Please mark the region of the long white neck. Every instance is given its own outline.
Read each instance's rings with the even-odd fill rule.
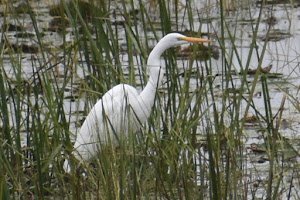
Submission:
[[[142,91],[140,95],[141,99],[147,107],[147,110],[151,110],[152,106],[153,106],[156,92],[157,89],[161,84],[163,78],[164,72],[165,71],[161,65],[161,59],[160,61],[161,56],[165,50],[169,48],[170,47],[166,46],[164,42],[160,41],[151,52],[148,58],[147,63],[148,70],[149,74],[149,79],[147,84],[143,91]]]

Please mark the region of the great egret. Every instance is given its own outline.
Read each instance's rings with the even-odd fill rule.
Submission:
[[[84,161],[88,161],[94,157],[99,151],[101,145],[105,145],[111,142],[114,144],[118,143],[120,137],[126,137],[129,131],[135,131],[139,128],[141,124],[145,123],[150,114],[154,101],[157,88],[160,86],[164,71],[161,67],[161,56],[167,49],[189,43],[212,42],[209,40],[185,36],[178,33],[170,33],[161,39],[151,52],[147,61],[147,66],[149,69],[149,80],[143,91],[140,93],[132,86],[125,84],[120,84],[114,87],[104,94],[102,98],[94,106],[86,118],[77,136],[74,146],[73,154],[80,162]],[[67,159],[64,164],[65,171],[69,171],[69,163]]]

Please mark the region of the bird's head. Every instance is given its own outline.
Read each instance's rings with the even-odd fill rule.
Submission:
[[[150,66],[160,66],[160,57],[163,53],[165,51],[170,48],[175,47],[186,44],[191,43],[198,43],[209,42],[213,42],[213,41],[205,39],[192,37],[188,37],[178,33],[170,33],[163,37],[154,48],[150,54],[148,58],[147,65]]]
[[[190,43],[202,43],[207,42],[209,43],[214,41],[200,38],[192,37],[188,37],[184,35],[177,33],[170,33],[161,39],[160,43],[164,43],[166,47],[167,45],[168,47],[169,48],[174,47]]]

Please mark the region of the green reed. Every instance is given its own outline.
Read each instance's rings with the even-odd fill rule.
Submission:
[[[37,17],[28,1],[26,4],[36,37],[31,41],[39,47],[40,52],[33,55],[32,64],[33,76],[23,77],[21,54],[21,49],[15,49],[7,42],[1,44],[1,50],[7,49],[12,68],[12,79],[5,70],[2,58],[0,69],[1,125],[0,156],[0,196],[4,198],[21,199],[33,196],[39,199],[51,197],[62,197],[68,199],[224,199],[247,199],[248,186],[241,177],[247,174],[246,158],[243,153],[245,147],[243,143],[245,121],[250,107],[254,107],[252,101],[255,88],[262,84],[266,117],[256,113],[264,122],[267,129],[266,141],[270,162],[267,194],[268,198],[277,198],[280,179],[274,180],[277,162],[277,130],[274,126],[274,114],[269,100],[268,78],[257,71],[251,86],[248,82],[247,77],[251,57],[258,55],[256,44],[258,29],[261,19],[261,14],[253,26],[253,38],[246,66],[243,66],[235,43],[237,30],[231,30],[227,23],[223,1],[219,2],[221,33],[214,42],[221,47],[222,68],[220,89],[215,87],[215,74],[211,58],[204,62],[197,61],[196,44],[186,63],[177,59],[177,49],[172,49],[165,53],[163,61],[166,66],[166,75],[163,89],[158,90],[154,108],[148,121],[137,133],[130,133],[128,138],[121,138],[118,148],[110,144],[102,148],[92,165],[86,163],[69,173],[64,172],[62,166],[65,158],[70,158],[72,167],[80,164],[70,156],[73,147],[72,143],[75,133],[70,129],[71,117],[76,117],[79,121],[87,115],[91,107],[107,90],[120,83],[128,83],[136,87],[143,88],[147,81],[147,57],[151,51],[150,40],[158,41],[160,33],[165,34],[184,30],[177,12],[182,9],[177,2],[161,0],[152,3],[157,9],[151,8],[159,17],[159,24],[153,22],[144,1],[123,1],[115,7],[106,1],[89,1],[90,8],[87,13],[86,4],[71,0],[70,3],[62,2],[55,12],[61,17],[61,36],[64,42],[61,47],[47,48],[41,31],[37,24]],[[84,100],[84,112],[69,113],[64,104],[67,98],[65,92],[70,90],[75,101]],[[240,88],[234,88],[232,71],[234,68],[232,59],[233,55],[237,57],[242,68]],[[201,27],[195,31],[195,12],[189,2],[184,9],[191,28],[197,35],[201,36]],[[246,110],[241,113],[241,105],[244,100],[243,95],[245,91],[249,92]],[[11,4],[7,3],[7,13],[3,13],[5,21],[9,16],[15,15]],[[68,43],[65,34],[70,26],[75,40]],[[122,58],[124,50],[128,56],[127,75],[124,70]],[[125,51],[120,45],[120,31],[124,31],[126,42]],[[120,13],[125,21],[111,21],[109,17]],[[225,35],[229,36],[232,49],[225,49]],[[260,68],[268,40],[266,39],[263,52],[258,56]],[[78,69],[83,70],[84,78],[79,78]],[[2,29],[2,41],[6,41],[5,36],[6,30]],[[138,4],[140,8],[138,13],[132,12]],[[232,97],[229,89],[237,89]],[[119,23],[123,24],[123,30],[119,29]],[[26,137],[26,146],[21,144]],[[187,65],[181,71],[180,65]],[[222,93],[221,97],[217,97],[218,92]],[[172,17],[173,12],[177,13]]]

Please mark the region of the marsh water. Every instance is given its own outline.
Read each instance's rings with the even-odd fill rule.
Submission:
[[[263,51],[267,35],[269,41],[266,46],[266,50],[261,63],[261,67],[273,66],[269,72],[269,85],[270,101],[274,112],[279,112],[285,98],[279,130],[282,136],[290,140],[293,150],[287,149],[285,153],[286,160],[283,164],[282,173],[283,179],[281,195],[282,199],[287,199],[289,194],[292,199],[298,199],[300,195],[298,192],[300,188],[299,182],[293,180],[294,176],[299,176],[299,164],[300,158],[298,154],[300,147],[300,113],[299,108],[300,68],[300,5],[295,2],[291,5],[288,1],[276,4],[265,4],[262,13],[262,19],[258,28],[256,53],[250,59],[250,69],[255,69],[259,66],[261,52]],[[229,35],[225,32],[225,57],[232,62],[232,70],[235,74],[234,83],[235,87],[239,89],[240,81],[239,72],[243,69],[239,66],[245,66],[248,61],[253,37],[253,31],[256,27],[256,21],[259,16],[261,1],[244,2],[239,2],[234,5],[225,5],[225,20],[228,27],[235,36]],[[201,29],[202,34],[210,32],[210,39],[215,40],[215,45],[220,56],[211,59],[213,71],[217,105],[222,103],[222,99],[217,96],[222,93],[221,87],[223,79],[221,75],[223,69],[222,50],[217,40],[222,36],[220,16],[217,2],[201,0],[192,2],[192,8],[197,15],[193,16],[194,24],[188,24],[188,17],[185,11],[186,2],[182,1],[178,4],[181,8],[179,13],[171,13],[171,21],[180,20],[182,25],[174,28],[181,31]],[[247,163],[246,167],[252,180],[245,177],[245,181],[256,183],[253,190],[257,199],[264,198],[266,189],[264,183],[267,179],[269,166],[268,156],[263,153],[258,153],[257,149],[264,148],[264,132],[259,125],[254,122],[249,122],[248,126],[245,127],[243,141],[246,147],[244,153]],[[33,51],[38,41],[34,37],[34,26],[29,15],[25,13],[12,17],[6,17],[5,24],[2,14],[0,22],[2,29],[9,23],[10,27],[5,35],[6,40],[13,44],[26,44],[28,48],[23,49],[23,54],[18,58],[22,66],[22,79],[30,79],[40,66],[36,61],[36,57],[43,56]],[[55,29],[51,23],[55,16],[51,16],[49,2],[38,1],[31,3],[36,16],[37,26],[43,34],[42,38],[56,55],[55,49],[66,42],[74,43],[75,37],[71,28],[67,28],[65,42],[60,32]],[[125,47],[121,56],[124,74],[129,73],[128,66],[128,54],[126,50],[126,32],[122,24],[125,20],[117,2],[113,2],[111,6],[115,14],[108,16],[109,20],[121,24],[117,26],[120,48]],[[84,109],[84,99],[75,99],[71,98],[74,85],[65,91],[65,112],[69,113],[71,130],[75,136],[77,129],[76,122],[84,117],[78,112]],[[248,115],[254,115],[258,111],[263,114],[265,110],[264,98],[260,95],[262,91],[261,84],[256,85],[253,100],[256,111],[251,106]],[[2,60],[5,72],[10,79],[15,79],[10,60],[12,55],[4,52]],[[157,4],[145,3],[145,7],[149,8],[149,16],[159,24],[160,20],[156,15]],[[78,66],[74,83],[79,84],[87,75],[85,70]],[[177,62],[182,72],[187,64],[187,60],[178,58]],[[58,84],[62,75],[64,71],[58,64],[56,67]],[[156,41],[149,31],[149,46],[154,46]],[[137,58],[134,63],[138,73],[142,67]],[[251,84],[255,77],[253,74],[248,74],[247,81]],[[19,29],[21,23],[27,33],[33,37],[18,33],[25,31]],[[198,85],[191,82],[189,90],[194,91]],[[17,8],[22,2],[17,1],[12,5]],[[142,35],[144,30],[142,28],[136,32]],[[244,101],[242,108],[246,108],[248,102]],[[200,139],[203,128],[199,127]],[[230,37],[234,37],[234,47]],[[233,51],[235,47],[240,57]],[[159,90],[164,93],[164,86]],[[1,13],[6,8],[2,6]],[[63,55],[57,54],[57,58]],[[246,91],[245,96],[249,95]]]

